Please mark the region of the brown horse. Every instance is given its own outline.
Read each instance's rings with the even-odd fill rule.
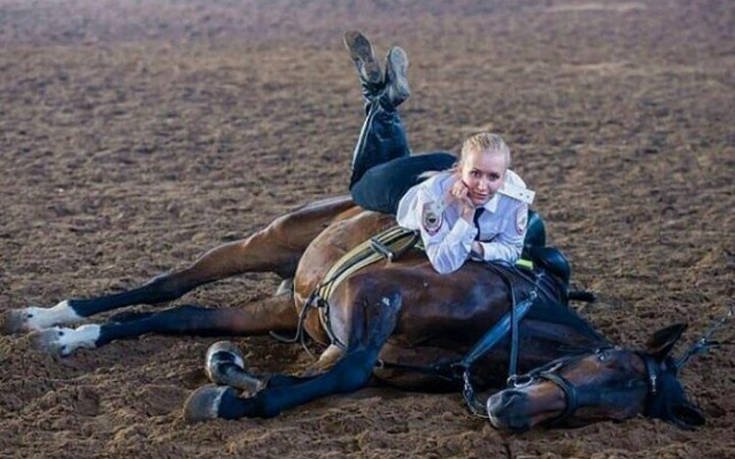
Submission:
[[[161,275],[139,288],[98,298],[65,300],[51,308],[30,307],[5,314],[5,332],[37,331],[41,348],[67,356],[79,347],[96,348],[113,340],[150,333],[212,335],[253,335],[271,332],[296,332],[301,324],[310,338],[326,347],[316,366],[321,372],[305,378],[281,375],[259,376],[247,373],[239,352],[233,346],[219,343],[207,353],[206,372],[214,382],[229,384],[199,388],[188,400],[185,413],[190,421],[210,418],[267,417],[325,395],[356,390],[372,382],[382,381],[399,387],[436,390],[460,387],[461,378],[452,367],[509,309],[511,294],[521,299],[540,288],[540,295],[519,327],[520,346],[519,369],[524,372],[573,353],[587,352],[599,360],[597,349],[610,349],[609,342],[567,306],[566,279],[540,267],[530,274],[510,269],[504,274],[487,264],[469,263],[451,275],[438,275],[422,253],[413,249],[398,260],[384,260],[360,269],[341,282],[325,300],[321,320],[318,308],[304,308],[332,264],[347,251],[395,222],[390,216],[361,210],[348,198],[334,198],[313,203],[281,217],[248,238],[212,249],[185,269]],[[121,314],[106,323],[67,328],[58,326],[78,322],[100,312],[134,304],[155,304],[175,299],[200,285],[244,272],[274,272],[293,285],[268,300],[236,308],[209,309],[195,306],[180,306],[157,312]],[[575,402],[574,420],[581,422],[603,418],[619,419],[644,411],[652,390],[642,390],[635,381],[651,379],[640,359],[631,358],[630,366],[600,369],[583,363],[582,380],[595,382],[598,373],[612,374],[618,395],[627,399],[625,411],[605,397]],[[564,389],[543,388],[539,391],[552,394],[528,411],[530,396],[521,401],[521,389],[504,393],[488,402],[492,421],[497,427],[525,428],[568,411],[558,400]],[[474,364],[473,383],[486,387],[502,385],[507,369],[509,340],[507,336]],[[668,398],[684,400],[681,386],[667,387]],[[658,348],[670,346],[672,338],[658,339]],[[247,391],[249,396],[243,396],[230,385]],[[580,378],[566,377],[575,384]]]

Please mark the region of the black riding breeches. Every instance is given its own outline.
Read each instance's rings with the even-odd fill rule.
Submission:
[[[395,215],[400,200],[408,189],[422,181],[421,174],[431,171],[440,171],[450,168],[458,159],[448,152],[438,152],[412,156],[409,150],[404,128],[397,111],[387,111],[374,102],[368,107],[366,119],[363,125],[354,151],[350,189],[353,199],[357,204],[366,209]]]

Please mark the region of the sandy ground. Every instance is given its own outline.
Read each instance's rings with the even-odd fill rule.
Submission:
[[[414,150],[455,149],[466,134],[483,128],[502,133],[514,151],[514,168],[537,192],[536,208],[545,216],[552,241],[573,260],[576,285],[598,291],[601,300],[581,310],[612,341],[638,346],[657,328],[679,321],[690,322],[689,343],[733,300],[735,127],[735,4],[728,1],[585,2],[581,1],[264,1],[44,1],[0,0],[0,310],[38,305],[132,287],[161,272],[183,266],[209,247],[245,236],[297,204],[345,191],[351,151],[363,114],[354,71],[340,43],[343,30],[360,27],[384,50],[398,42],[410,53],[413,96],[402,109]],[[502,433],[467,414],[458,394],[434,395],[373,389],[323,399],[268,420],[218,421],[190,426],[183,423],[181,407],[189,392],[206,381],[202,368],[204,352],[213,339],[146,336],[58,360],[32,349],[27,336],[0,336],[0,456],[16,457],[364,457],[732,457],[735,453],[733,348],[723,348],[693,361],[681,376],[693,400],[702,406],[709,424],[691,433],[664,423],[640,418],[617,424],[605,422],[574,430],[537,430],[520,435]],[[275,275],[246,275],[192,292],[180,301],[217,307],[266,298],[279,283]],[[310,360],[297,346],[277,344],[268,338],[238,338],[256,370],[299,372]],[[733,341],[732,325],[719,338]]]

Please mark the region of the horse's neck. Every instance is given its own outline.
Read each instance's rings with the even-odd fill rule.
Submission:
[[[608,346],[609,342],[589,325],[575,314],[575,320],[560,323],[556,321],[551,322],[530,318],[525,320],[523,326],[523,338],[524,346],[521,351],[523,360],[532,368],[536,366],[572,353],[584,352]]]

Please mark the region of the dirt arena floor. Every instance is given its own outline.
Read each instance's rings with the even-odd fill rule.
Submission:
[[[613,342],[639,347],[655,329],[683,320],[691,324],[678,353],[733,303],[735,260],[735,5],[730,1],[382,1],[79,0],[53,1],[0,0],[0,311],[129,288],[172,268],[182,267],[210,247],[246,236],[286,211],[313,199],[345,193],[352,148],[363,116],[355,70],[342,47],[341,32],[354,27],[365,31],[383,51],[396,42],[409,51],[413,94],[402,110],[414,151],[456,149],[465,135],[484,128],[503,134],[514,152],[514,168],[538,194],[535,208],[545,216],[551,243],[563,249],[573,263],[575,285],[597,291],[601,301],[578,307]],[[268,420],[217,421],[189,426],[182,419],[182,404],[190,392],[207,381],[202,370],[204,352],[215,339],[147,336],[58,359],[35,351],[27,335],[0,336],[0,457],[693,457],[735,457],[734,348],[725,347],[692,361],[681,376],[691,398],[705,410],[707,426],[686,432],[665,423],[638,417],[623,423],[604,422],[573,430],[536,430],[520,435],[502,433],[466,412],[459,394],[425,394],[376,389],[322,399]],[[276,276],[250,274],[202,288],[178,301],[217,307],[264,299],[279,285]],[[256,371],[300,372],[311,362],[301,348],[259,337],[238,339]],[[718,338],[735,342],[732,324]]]

